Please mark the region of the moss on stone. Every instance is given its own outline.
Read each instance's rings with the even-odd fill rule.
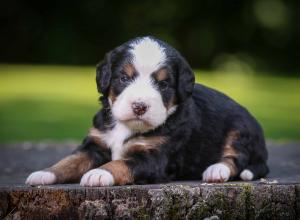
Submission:
[[[225,184],[203,184],[173,184],[149,186],[102,187],[88,188],[83,188],[76,186],[65,187],[59,186],[27,188],[27,187],[0,189],[0,195],[3,199],[0,203],[0,209],[5,216],[10,212],[10,216],[23,219],[29,218],[42,219],[64,218],[83,219],[170,219],[249,219],[295,219],[299,218],[300,190],[299,185],[274,185],[247,183]]]

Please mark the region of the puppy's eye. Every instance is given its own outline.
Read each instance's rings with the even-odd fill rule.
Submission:
[[[161,91],[164,91],[168,89],[168,85],[169,86],[167,81],[159,81],[158,84]]]
[[[126,84],[131,80],[129,76],[125,74],[122,74],[120,77],[120,82],[124,84]]]

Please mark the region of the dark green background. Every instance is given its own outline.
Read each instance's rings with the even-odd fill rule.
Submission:
[[[194,68],[213,68],[223,64],[225,54],[235,54],[238,59],[251,64],[255,68],[273,70],[273,73],[290,74],[299,74],[300,30],[299,26],[300,16],[300,1],[294,0],[205,0],[178,0],[146,1],[130,0],[125,1],[107,0],[89,0],[85,1],[73,0],[45,0],[41,1],[11,0],[1,2],[1,7],[0,62],[7,63],[80,64],[94,64],[102,58],[104,53],[125,41],[136,36],[153,35],[167,41],[181,51]]]

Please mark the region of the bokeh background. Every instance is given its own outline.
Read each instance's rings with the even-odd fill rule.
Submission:
[[[0,142],[7,142],[29,140],[80,140],[85,136],[92,123],[92,117],[100,107],[95,81],[95,66],[102,58],[107,51],[136,36],[152,35],[166,41],[179,50],[191,65],[195,72],[197,81],[226,93],[245,106],[261,122],[267,138],[278,140],[300,140],[300,130],[300,1],[294,0],[287,1],[283,0],[182,0],[142,1],[132,0],[124,1],[108,0],[70,1],[48,0],[42,1],[10,0],[1,3],[0,66]]]

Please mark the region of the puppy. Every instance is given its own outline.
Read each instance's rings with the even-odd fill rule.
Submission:
[[[267,156],[263,132],[259,124],[247,110],[225,95],[217,91],[194,82],[194,75],[189,65],[179,52],[167,44],[153,37],[141,37],[129,41],[107,53],[103,61],[97,66],[96,79],[98,90],[101,94],[102,109],[96,114],[93,120],[93,126],[82,143],[74,153],[47,169],[30,174],[25,183],[30,185],[53,184],[79,182],[83,186],[104,186],[154,183],[178,180],[202,180],[206,182],[224,182],[229,180],[240,179],[247,181],[265,176],[269,172],[266,164]]]

